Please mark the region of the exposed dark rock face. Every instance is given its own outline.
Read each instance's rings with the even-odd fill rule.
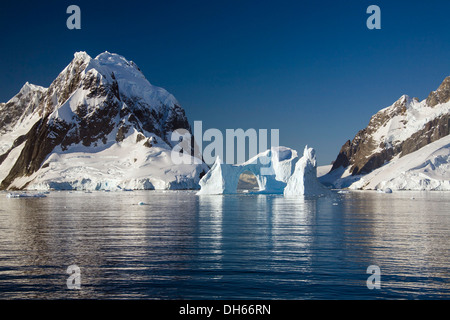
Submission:
[[[147,140],[144,144],[145,147],[150,148],[153,146],[151,142],[150,143],[150,139],[147,139]]]
[[[181,129],[182,128],[186,129],[190,131],[190,127],[186,117],[184,109],[177,105],[175,105],[173,109],[169,110],[172,112],[170,112],[165,120],[163,127],[165,132],[171,132],[177,129]]]
[[[439,104],[445,103],[449,101],[450,101],[450,77],[447,77],[436,91],[431,92],[428,98],[427,99],[427,104],[431,107],[433,107]]]
[[[80,85],[82,73],[89,63],[91,59],[86,53],[76,53],[74,58],[70,64],[64,69],[52,83],[45,93],[45,95],[41,101],[39,107],[39,114],[43,117],[53,112],[56,106],[63,104],[69,97]],[[93,89],[98,85],[95,83],[88,83]]]
[[[140,134],[137,135],[136,142],[137,143],[145,139],[145,136],[144,135],[140,133]]]
[[[450,129],[450,114],[445,114],[440,117],[433,120],[429,122],[425,125],[423,129],[415,133],[409,138],[402,143],[401,150],[401,156],[411,153],[420,149],[421,148],[450,134],[449,127]]]
[[[10,130],[12,125],[17,124],[22,119],[33,113],[38,107],[42,99],[45,92],[44,88],[26,83],[17,95],[8,102],[0,104],[0,134],[3,134]]]
[[[24,142],[26,141],[27,137],[26,135],[21,135],[23,136],[20,136],[16,139],[14,140],[13,144],[4,154],[0,156],[0,166],[3,162],[7,157],[11,151],[15,148],[19,146]]]
[[[388,128],[391,123],[390,121],[395,117],[403,119],[399,122],[404,125],[405,131],[408,127],[408,123],[406,115],[408,108],[411,102],[420,103],[417,99],[411,100],[407,96],[403,96],[395,103],[390,107],[382,110],[374,115],[366,128],[358,132],[352,141],[347,141],[342,147],[336,159],[333,164],[331,171],[335,170],[341,167],[349,168],[352,175],[366,174],[380,167],[397,156],[403,156],[418,150],[423,147],[449,134],[450,120],[448,112],[439,116],[424,124],[422,128],[413,133],[407,138],[403,140],[391,140],[389,143],[379,139],[375,139],[376,133],[383,128]],[[434,108],[438,105],[450,101],[450,77],[447,77],[438,89],[430,94],[422,108]]]
[[[366,128],[358,132],[352,141],[347,141],[342,147],[338,156],[334,162],[331,171],[332,171],[340,167],[346,167],[351,166],[351,171],[353,175],[367,173],[384,164],[384,162],[390,160],[390,156],[385,145],[380,145],[373,139],[373,135],[376,131],[387,123],[393,116],[405,114],[406,110],[407,97],[403,96],[390,108],[381,111],[374,115]],[[374,153],[374,150],[378,149],[379,146],[384,150],[379,153]]]
[[[15,178],[22,176],[28,176],[38,170],[48,154],[60,143],[67,129],[63,126],[58,129],[49,127],[47,123],[47,118],[43,118],[34,125],[27,135],[25,145],[19,157],[15,163],[7,177],[2,182],[0,188],[5,189],[10,185]]]

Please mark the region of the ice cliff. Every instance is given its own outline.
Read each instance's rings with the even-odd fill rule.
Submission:
[[[304,150],[303,156],[296,164],[294,172],[289,179],[286,187],[284,190],[284,196],[310,195],[318,195],[325,194],[330,191],[320,183],[317,178],[317,163],[316,159],[315,150],[306,146]]]

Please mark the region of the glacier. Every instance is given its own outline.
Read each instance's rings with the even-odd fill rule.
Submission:
[[[145,140],[137,141],[140,134],[135,130],[121,142],[112,144],[108,146],[95,149],[89,147],[75,146],[68,151],[63,152],[59,147],[54,150],[38,171],[28,177],[16,179],[12,185],[12,189],[41,190],[76,190],[83,191],[106,190],[112,191],[135,190],[162,190],[197,189],[201,172],[209,170],[205,164],[201,165],[185,164],[174,164],[171,159],[171,150],[161,139],[150,148],[145,146]]]
[[[256,193],[265,194],[304,195],[321,195],[329,191],[317,180],[317,166],[314,149],[306,147],[302,158],[299,158],[297,151],[286,147],[273,147],[259,154],[242,164],[235,165],[222,163],[221,159],[217,157],[215,163],[205,176],[199,181],[200,189],[197,193],[199,195],[209,195],[232,194],[237,193],[237,187],[241,173],[249,172],[255,175],[259,189]]]

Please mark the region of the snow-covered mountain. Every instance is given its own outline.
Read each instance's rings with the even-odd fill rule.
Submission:
[[[360,189],[383,190],[388,188],[394,190],[441,191],[445,191],[450,190],[450,134],[418,150],[403,157],[396,157],[384,166],[375,170],[364,176],[358,181],[354,183],[349,187],[352,189]]]
[[[16,96],[6,103],[0,104],[0,180],[2,189],[113,189],[117,188],[154,189],[198,188],[199,177],[209,169],[204,164],[176,165],[172,163],[170,153],[172,146],[170,135],[176,129],[190,129],[185,112],[175,98],[164,89],[151,85],[136,64],[119,55],[105,52],[93,59],[86,52],[76,52],[72,61],[58,76],[47,89],[26,83]]]
[[[378,173],[391,161],[397,160],[413,153],[420,155],[422,148],[449,135],[450,119],[450,77],[447,77],[436,91],[431,92],[427,99],[423,101],[404,95],[391,106],[381,110],[374,115],[366,128],[358,132],[352,141],[348,141],[343,145],[337,158],[334,162],[330,173],[320,178],[323,183],[332,184],[336,187],[347,187],[361,177],[379,168]],[[359,188],[371,188],[375,185],[359,183]],[[390,177],[395,174],[399,176],[404,173],[393,170]],[[405,170],[413,169],[414,165],[409,168],[401,167]]]

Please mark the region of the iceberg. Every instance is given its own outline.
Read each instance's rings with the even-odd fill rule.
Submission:
[[[314,196],[326,194],[330,192],[327,188],[320,183],[317,177],[317,163],[316,159],[315,150],[306,146],[304,150],[303,156],[296,164],[294,172],[289,179],[286,186],[284,190],[284,196],[297,196],[301,195]]]
[[[295,168],[295,164],[299,159],[297,152],[295,150],[285,147],[274,147],[259,154],[242,164],[235,165],[222,163],[221,159],[217,157],[215,163],[204,177],[199,181],[200,189],[197,195],[214,194],[236,194],[240,175],[245,172],[250,172],[255,175],[259,188],[259,193],[282,194],[289,178],[292,174]]]
[[[241,173],[250,172],[255,175],[260,190],[256,193],[273,194],[283,194],[287,196],[294,195],[321,195],[330,191],[317,180],[317,167],[314,149],[306,147],[302,158],[299,158],[297,151],[286,147],[276,147],[261,153],[244,163],[238,165],[226,164],[222,163],[219,156],[212,167],[204,177],[199,181],[200,189],[197,195],[232,194],[237,193],[237,187]]]
[[[26,193],[9,193],[5,196],[8,198],[41,198],[48,197],[43,193],[32,194]]]

